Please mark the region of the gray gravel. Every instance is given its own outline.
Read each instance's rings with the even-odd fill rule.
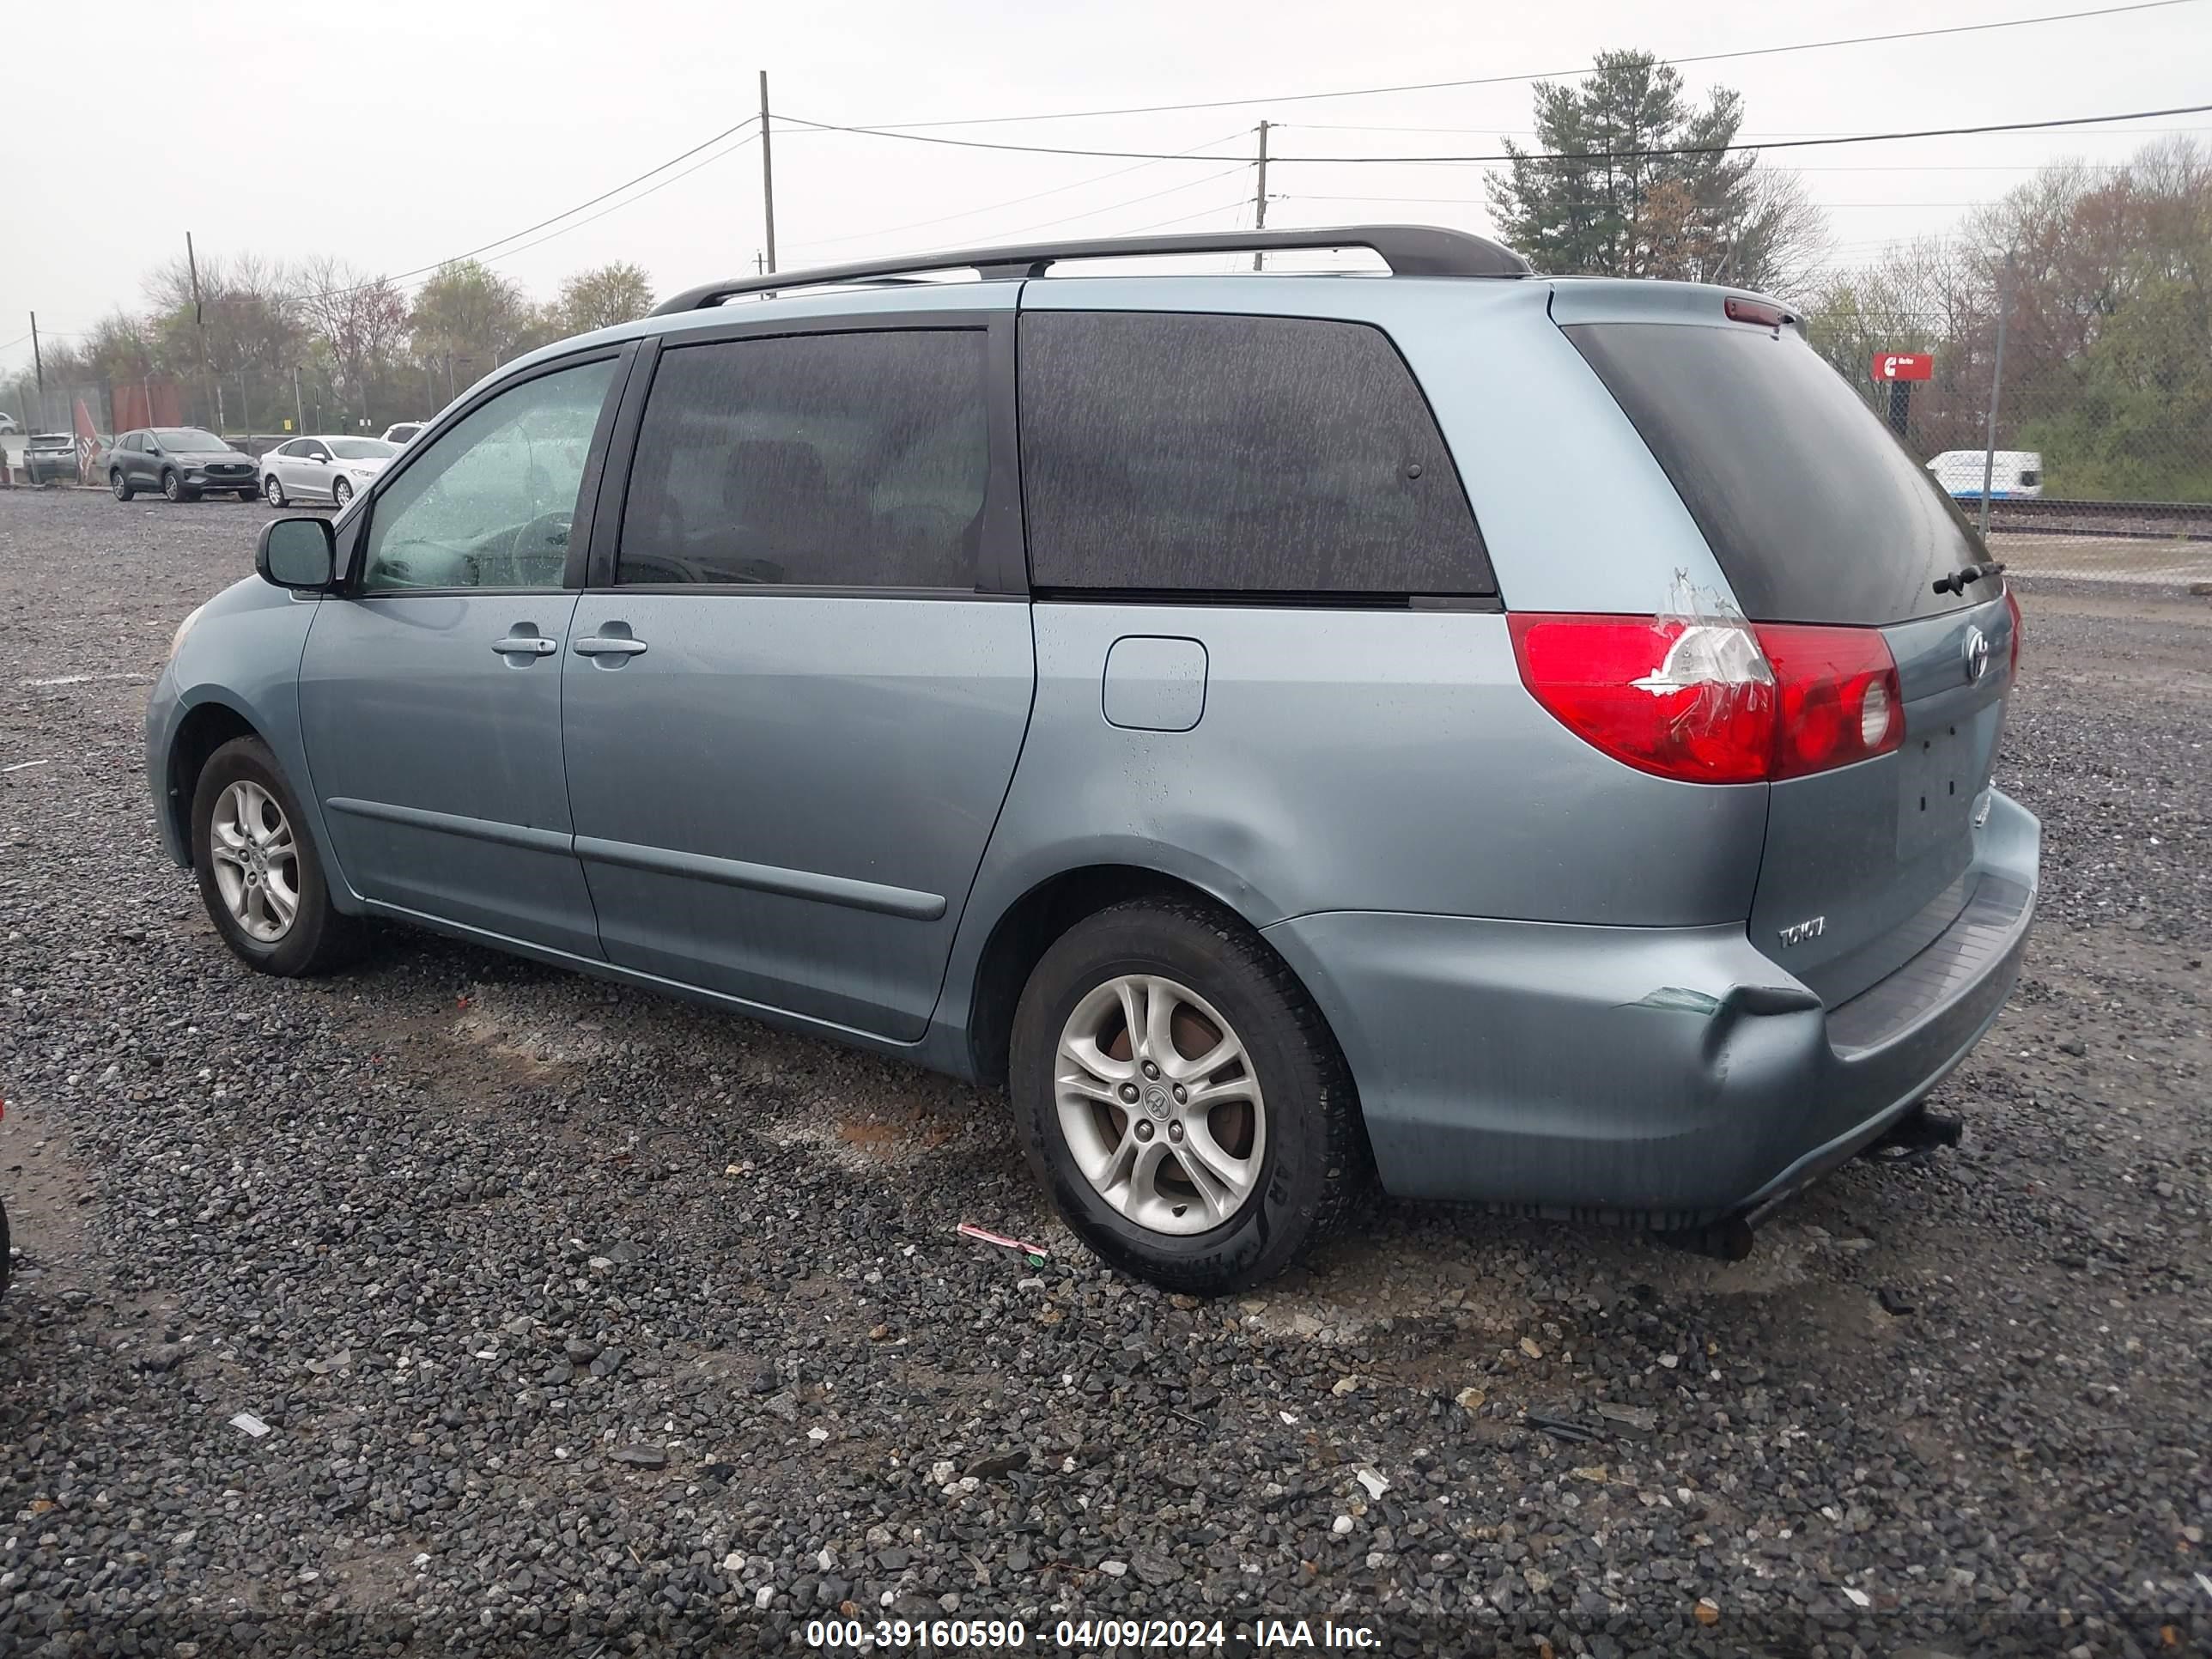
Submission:
[[[17,1284],[0,1307],[0,1654],[696,1653],[791,1649],[811,1615],[1023,1618],[1039,1647],[1061,1617],[1202,1616],[1247,1632],[1260,1613],[1364,1622],[1395,1650],[1626,1655],[2152,1654],[2212,1650],[2203,1534],[2212,1493],[2206,985],[2212,603],[2168,595],[2030,592],[2026,674],[2000,775],[2045,819],[2047,895],[2021,994],[1937,1103],[1969,1119],[1967,1146],[1913,1169],[1850,1169],[1778,1218],[1751,1261],[1723,1267],[1609,1232],[1390,1205],[1308,1272],[1240,1302],[1203,1304],[1115,1279],[1079,1255],[1029,1187],[996,1104],[938,1078],[442,941],[395,933],[358,972],[313,985],[270,982],[232,963],[151,836],[138,752],[143,696],[176,620],[248,566],[261,508],[0,493],[0,1178],[19,1244]],[[1045,1244],[1043,1267],[953,1235],[963,1218]],[[1531,1409],[1585,1424],[1588,1441],[1532,1430]]]

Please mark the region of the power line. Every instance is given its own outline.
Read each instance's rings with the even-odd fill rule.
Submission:
[[[808,247],[823,247],[975,217],[1145,170],[1158,163],[1146,161],[1013,198],[916,222],[867,231],[851,233],[793,245]],[[1241,130],[1206,142],[1178,155],[1194,155],[1248,135],[1249,130]]]
[[[2087,126],[2212,111],[2210,104],[2069,118],[1702,146],[1682,146],[1556,154],[1528,151],[1438,155],[1297,155],[1273,157],[1275,161],[1340,164],[1467,164],[1531,160],[1589,162],[1726,154],[1750,150],[1784,149]],[[845,132],[908,142],[990,150],[1151,161],[1212,159],[1167,153],[1007,143],[813,121],[787,115],[781,119],[817,131]]]
[[[926,129],[1163,113],[1510,84],[1590,74],[1594,68],[1587,64],[1573,68],[1436,82],[1162,105],[916,122],[864,124],[875,131],[912,131]],[[2101,17],[2191,3],[2197,0],[2139,0],[2132,3],[2021,18],[1802,42],[1677,57],[1661,61],[1677,66],[1849,46],[1971,33]]]
[[[1300,193],[1275,196],[1270,199],[1289,201],[1357,203],[1368,202],[1392,204],[1482,206],[1486,204],[1481,198],[1357,195],[1315,195]],[[1900,209],[1923,208],[1954,210],[1984,207],[1996,204],[1987,200],[1937,202],[1892,201],[1883,202],[1816,202],[1813,204],[1823,210],[1832,209]],[[1737,204],[1692,203],[1686,205],[1701,209],[1733,208]]]
[[[294,301],[343,297],[388,283],[395,285],[413,277],[431,274],[449,264],[471,258],[565,219],[626,190],[754,125],[759,118],[750,114],[740,122],[610,189],[526,228],[469,250],[393,276],[381,276],[371,282],[340,289],[283,297]]]

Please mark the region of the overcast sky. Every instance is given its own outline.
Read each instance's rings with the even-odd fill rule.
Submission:
[[[1010,0],[845,0],[838,5],[732,6],[725,0],[386,0],[311,8],[110,1],[65,27],[100,40],[96,71],[64,72],[74,46],[59,36],[9,82],[0,215],[0,370],[27,362],[28,311],[55,336],[86,331],[108,309],[140,304],[143,274],[193,234],[204,255],[250,251],[286,261],[326,252],[395,276],[523,229],[689,149],[750,113],[765,68],[778,114],[833,123],[889,124],[1212,100],[1256,99],[1228,109],[930,130],[1005,143],[1219,155],[1218,163],[999,153],[837,133],[776,132],[777,229],[783,266],[1011,238],[1250,225],[1252,127],[1274,120],[1269,221],[1283,226],[1391,218],[1487,229],[1479,166],[1297,163],[1296,155],[1490,151],[1530,125],[1527,83],[1291,102],[1291,94],[1574,68],[1607,47],[1681,55],[2041,15],[2100,0],[1958,0],[1792,7],[1725,0],[1690,7],[1581,0],[1513,7],[1455,0],[1274,0],[1244,7],[1176,0],[1078,5]],[[2073,116],[2212,101],[2212,3],[2193,0],[2160,9],[1972,34],[1687,65],[1689,84],[1741,89],[1749,137],[1764,138]],[[2124,126],[1779,152],[1829,211],[1835,259],[1855,261],[1891,238],[1939,229],[2055,158],[2114,162],[2150,139],[2148,125],[2212,134],[2212,115]],[[567,271],[621,258],[642,264],[662,291],[750,267],[762,241],[759,149],[750,144],[612,212],[486,256],[532,293],[549,295]]]

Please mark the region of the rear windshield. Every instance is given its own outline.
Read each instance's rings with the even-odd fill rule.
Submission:
[[[28,438],[27,447],[32,448],[74,448],[75,440],[67,434],[38,434]]]
[[[1796,335],[1739,326],[1601,322],[1564,330],[1604,381],[1668,475],[1701,531],[1750,620],[1881,625],[1978,604],[1991,597],[1987,584],[1969,587],[1966,597],[1934,593],[1931,584],[1984,555],[1941,484],[1915,460],[1832,368]]]

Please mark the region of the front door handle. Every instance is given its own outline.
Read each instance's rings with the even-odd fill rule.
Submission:
[[[538,635],[516,632],[491,642],[491,649],[499,653],[510,656],[542,656],[552,654],[558,649],[556,641]]]
[[[630,637],[601,634],[574,640],[571,649],[577,654],[587,657],[630,657],[643,653],[647,648],[646,642]]]

